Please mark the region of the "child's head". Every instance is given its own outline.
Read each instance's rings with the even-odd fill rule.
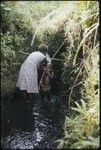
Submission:
[[[47,63],[47,71],[49,71],[53,70],[53,66],[52,63]]]

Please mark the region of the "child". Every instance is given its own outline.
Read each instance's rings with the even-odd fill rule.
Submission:
[[[40,93],[42,102],[43,104],[43,102],[48,100],[50,103],[50,93],[52,80],[54,76],[53,69],[53,65],[50,63],[49,62],[44,70],[43,75],[42,73],[42,77],[40,81],[39,88]]]

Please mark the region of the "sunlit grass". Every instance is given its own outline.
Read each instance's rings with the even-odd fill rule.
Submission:
[[[66,51],[63,57],[62,63],[64,63],[64,68],[63,68],[66,72],[70,68],[72,68],[65,76],[66,81],[63,82],[70,87],[65,91],[68,103],[68,109],[70,109],[71,114],[68,115],[71,117],[66,117],[64,128],[64,132],[65,136],[60,140],[58,140],[59,144],[58,144],[57,148],[99,148],[99,41],[98,37],[99,19],[99,6],[98,2],[84,1],[29,1],[9,2],[5,2],[7,8],[14,18],[12,19],[10,18],[7,20],[11,19],[12,27],[9,32],[11,32],[10,35],[2,35],[2,52],[3,56],[2,67],[4,73],[8,71],[6,67],[10,66],[7,61],[8,57],[11,62],[19,58],[15,63],[19,64],[22,60],[22,55],[27,54],[27,49],[29,54],[30,50],[29,45],[26,50],[26,42],[25,37],[27,40],[27,33],[30,32],[31,34],[28,38],[32,39],[30,43],[33,47],[45,42],[49,45],[50,51],[49,51],[53,58],[58,53],[63,45],[66,45]],[[78,86],[82,85],[80,92],[82,100],[77,97],[76,95],[78,92],[74,92]],[[80,52],[82,52],[83,58],[78,62]],[[19,29],[15,35],[13,35],[16,28],[15,23]],[[78,102],[74,103],[76,100],[72,97],[74,96],[78,98]],[[24,36],[19,35],[20,31],[22,32]],[[80,81],[79,78],[82,74],[82,78]],[[68,75],[69,73],[72,73],[69,78]],[[16,47],[11,43],[18,45]],[[20,53],[17,58],[18,51]],[[71,110],[72,103],[74,104]],[[63,36],[62,34],[60,31],[63,31]],[[68,81],[69,85],[65,82]],[[74,112],[75,116],[72,116]],[[26,30],[26,35],[24,34]],[[33,39],[31,37],[33,34]],[[23,43],[23,48],[21,47]],[[24,55],[23,58],[24,61]]]

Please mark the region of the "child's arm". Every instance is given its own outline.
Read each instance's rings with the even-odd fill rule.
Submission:
[[[43,79],[46,73],[46,67],[45,70],[43,72],[41,79],[39,83],[39,92],[42,87],[43,89],[44,84],[43,86]]]
[[[54,75],[54,73],[52,72],[48,72],[46,73],[50,76],[49,77],[53,79]]]

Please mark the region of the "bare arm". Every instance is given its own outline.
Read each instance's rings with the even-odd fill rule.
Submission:
[[[52,80],[54,76],[54,73],[53,72],[49,72],[47,73]]]

